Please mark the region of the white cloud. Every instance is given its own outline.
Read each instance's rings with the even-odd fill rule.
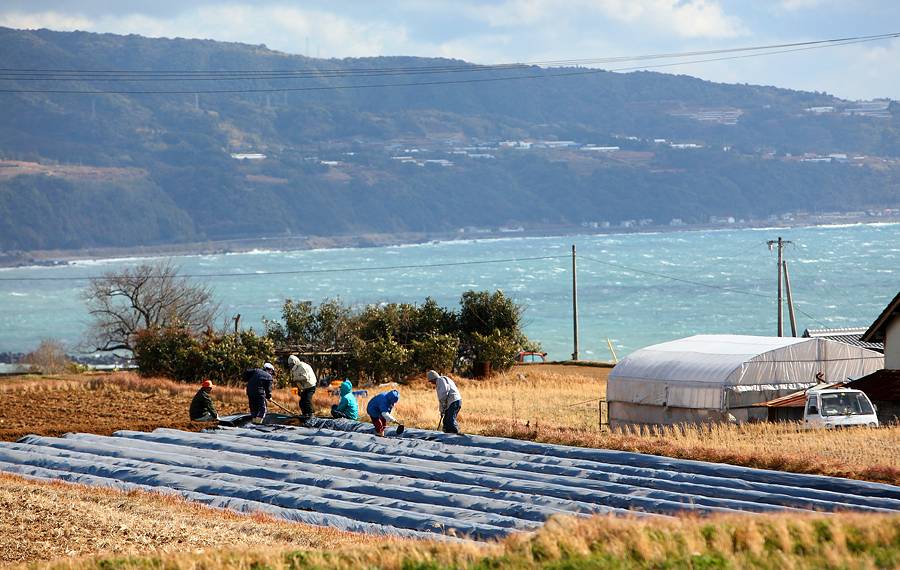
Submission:
[[[823,0],[783,0],[780,5],[782,9],[790,11],[815,8],[824,3]]]
[[[39,29],[44,28],[62,31],[74,31],[79,30],[88,31],[92,30],[93,23],[91,19],[78,15],[68,14],[52,11],[35,13],[26,13],[18,12],[0,13],[0,26],[18,29]]]
[[[717,3],[704,0],[693,0],[689,2],[678,2],[674,0],[659,0],[656,4],[660,5],[657,14],[663,17],[662,22],[672,22],[674,30],[680,37],[691,38],[731,38],[749,33],[741,27],[739,17],[726,15],[721,6]]]
[[[549,28],[579,30],[592,25],[599,29],[606,29],[611,25],[625,23],[642,33],[662,33],[669,36],[687,38],[728,38],[748,34],[737,16],[727,14],[718,0],[571,0],[564,2],[549,0],[508,0],[499,4],[467,5],[462,8],[470,19],[484,22],[494,28],[532,27],[539,32]]]

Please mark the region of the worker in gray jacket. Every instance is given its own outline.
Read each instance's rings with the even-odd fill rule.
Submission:
[[[433,370],[429,370],[426,375],[427,379],[436,390],[442,419],[442,430],[446,433],[459,433],[457,422],[457,416],[461,408],[461,396],[453,380],[446,376],[441,375]]]

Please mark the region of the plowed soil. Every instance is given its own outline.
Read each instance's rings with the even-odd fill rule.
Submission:
[[[150,431],[162,427],[192,431],[197,431],[209,425],[190,422],[188,410],[193,393],[189,392],[173,394],[161,391],[153,393],[105,388],[48,388],[8,391],[0,394],[0,440],[12,441],[29,434],[56,436],[69,432],[109,435],[118,430]],[[229,402],[213,401],[220,415],[246,413],[247,405],[245,395],[242,401]]]
[[[380,538],[274,520],[264,516],[244,516],[216,510],[168,496],[139,492],[124,493],[114,490],[57,483],[36,482],[0,472],[0,567],[100,555],[118,556],[193,553],[235,547],[281,550],[290,549],[332,549],[347,545],[383,542]],[[26,435],[58,436],[70,432],[109,435],[118,430],[151,431],[160,427],[196,431],[211,425],[189,421],[188,408],[198,387],[181,385],[164,380],[143,380],[130,373],[93,378],[81,376],[53,378],[0,378],[0,441],[14,441]],[[247,401],[244,389],[218,387],[213,392],[213,403],[220,415],[247,413]],[[296,411],[298,401],[286,390],[277,390],[276,401]],[[331,404],[325,392],[316,403],[323,408]]]

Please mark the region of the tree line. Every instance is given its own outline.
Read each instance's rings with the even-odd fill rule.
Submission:
[[[529,340],[522,331],[524,307],[500,291],[463,292],[457,310],[446,309],[427,297],[421,305],[406,303],[369,304],[363,307],[349,307],[338,298],[314,301],[285,300],[280,320],[264,320],[265,333],[239,329],[237,320],[233,330],[215,330],[212,324],[220,308],[208,283],[191,279],[168,259],[148,262],[93,278],[82,294],[92,319],[86,340],[96,351],[122,351],[133,356],[141,375],[166,377],[195,384],[207,379],[223,385],[239,385],[242,370],[261,367],[265,361],[284,363],[289,354],[298,354],[316,366],[318,375],[365,382],[396,381],[431,369],[468,375],[475,362],[489,362],[493,370],[506,370],[513,364],[518,350],[540,350],[540,345]]]

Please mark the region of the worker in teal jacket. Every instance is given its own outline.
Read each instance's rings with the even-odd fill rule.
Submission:
[[[358,420],[358,402],[352,392],[352,384],[349,380],[345,380],[340,387],[340,391],[341,397],[339,403],[332,406],[331,412],[333,418],[342,418],[354,420]]]

